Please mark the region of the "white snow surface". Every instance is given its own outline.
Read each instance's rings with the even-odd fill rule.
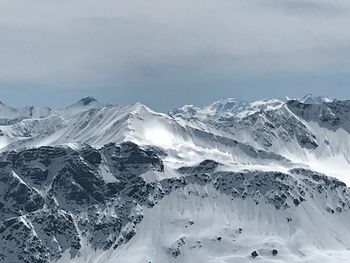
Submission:
[[[276,210],[273,206],[262,203],[257,206],[251,199],[233,199],[227,195],[221,194],[211,187],[204,187],[196,185],[191,185],[182,191],[176,191],[166,197],[154,208],[144,210],[144,219],[137,227],[136,236],[128,243],[114,250],[104,251],[94,251],[87,246],[83,248],[81,257],[74,259],[69,259],[68,253],[59,262],[88,263],[108,263],[119,262],[132,263],[155,262],[182,262],[187,263],[200,262],[223,263],[258,262],[330,262],[349,262],[350,252],[350,231],[349,224],[350,216],[349,212],[334,216],[324,211],[324,202],[327,200],[315,199],[311,202],[306,202],[297,208],[293,207],[287,210]],[[260,255],[254,259],[249,255],[255,250]],[[181,253],[176,257],[171,257],[173,249]],[[271,255],[274,248],[279,252],[276,256]],[[292,219],[289,223],[288,218]]]

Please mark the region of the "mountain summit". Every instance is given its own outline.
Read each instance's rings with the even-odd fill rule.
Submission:
[[[311,95],[313,94],[307,94],[307,95],[300,99],[296,99],[299,101],[305,104],[321,104],[325,102],[329,102],[328,103],[335,101],[335,99],[329,97],[315,96]]]
[[[91,96],[83,98],[77,103],[79,103],[86,106],[92,103],[94,103],[98,102],[97,99],[96,99],[93,97],[89,97]]]
[[[70,108],[87,107],[100,107],[101,105],[99,101],[96,98],[88,96],[81,99],[77,102],[67,107]]]

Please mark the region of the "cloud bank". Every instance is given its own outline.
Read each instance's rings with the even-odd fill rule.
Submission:
[[[175,1],[161,0],[137,0],[133,1],[105,0],[96,1],[88,0],[14,0],[8,1],[0,0],[0,87],[4,95],[13,99],[14,94],[37,94],[38,102],[44,100],[39,94],[56,94],[67,100],[69,96],[63,92],[70,92],[72,96],[88,93],[118,101],[142,100],[152,103],[158,95],[162,101],[154,106],[161,108],[177,104],[186,103],[186,99],[204,103],[216,96],[241,96],[247,98],[265,94],[269,96],[310,91],[324,93],[331,88],[338,96],[350,96],[344,88],[349,84],[350,56],[350,2],[343,0],[216,0],[179,0]],[[206,88],[206,95],[199,96],[198,91]]]

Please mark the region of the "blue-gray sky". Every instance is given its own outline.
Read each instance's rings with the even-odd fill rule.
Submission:
[[[162,111],[185,104],[203,105],[221,98],[231,97],[248,100],[276,97],[297,97],[309,93],[347,99],[350,95],[350,2],[346,0],[154,0],[134,0],[130,1],[112,0],[0,0],[0,99],[11,106],[38,105],[64,106],[90,94],[105,102],[124,104],[140,101],[157,110]]]

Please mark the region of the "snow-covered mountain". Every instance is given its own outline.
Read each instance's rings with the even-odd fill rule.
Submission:
[[[303,103],[305,98],[298,100],[271,100],[254,102],[247,105],[244,110],[234,111],[222,111],[218,109],[210,111],[214,114],[203,114],[202,112],[208,112],[216,103],[199,109],[196,113],[191,112],[191,117],[186,110],[188,106],[178,109],[172,110],[168,113],[176,119],[185,120],[193,125],[198,125],[203,123],[208,127],[219,130],[225,137],[229,137],[258,149],[276,153],[288,159],[294,163],[303,163],[315,170],[337,177],[345,182],[350,183],[347,171],[350,167],[348,157],[350,152],[349,135],[349,101],[335,101],[309,104]]]
[[[223,99],[213,103],[208,106],[202,107],[198,107],[191,105],[186,105],[181,108],[170,110],[169,114],[173,116],[179,115],[184,118],[191,119],[195,119],[205,121],[209,118],[222,119],[228,119],[234,116],[243,117],[263,110],[274,109],[278,108],[286,102],[280,99],[265,100],[257,101],[250,103],[243,101],[238,100],[231,98],[227,99]]]
[[[333,102],[337,100],[335,99],[330,97],[314,96],[311,94],[307,94],[307,95],[300,99],[296,98],[295,100],[297,100],[302,103],[307,104],[321,104],[325,102]]]
[[[0,262],[92,262],[252,262],[350,262],[350,191],[346,184],[350,184],[350,159],[350,102],[308,95],[301,99],[279,99],[244,102],[232,99],[221,100],[205,107],[187,106],[172,110],[168,114],[158,113],[141,104],[122,106],[101,103],[90,96],[62,109],[28,107],[19,110],[0,103],[0,240]]]

